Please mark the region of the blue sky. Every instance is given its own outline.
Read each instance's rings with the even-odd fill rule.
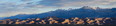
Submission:
[[[91,6],[98,7],[109,8],[116,7],[116,0],[0,0],[0,17],[6,17],[13,16],[19,14],[37,14],[46,12],[51,11],[53,11],[57,9],[63,9],[74,8],[78,8],[84,6]]]

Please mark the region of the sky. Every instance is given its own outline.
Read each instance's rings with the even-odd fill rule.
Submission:
[[[63,9],[74,8],[78,8],[84,6],[91,6],[98,7],[109,8],[116,7],[116,0],[0,0],[0,17],[7,17],[16,15],[21,14],[37,14],[44,13],[49,11],[53,11],[59,9]]]

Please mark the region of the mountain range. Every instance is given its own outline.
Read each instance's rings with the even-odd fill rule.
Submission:
[[[66,10],[60,9],[53,11],[51,11],[39,14],[19,14],[15,16],[7,17],[3,19],[15,19],[16,18],[21,19],[34,18],[40,18],[51,17],[55,17],[64,18],[77,17],[83,18],[88,17],[116,17],[116,8],[109,8],[103,9],[105,8],[94,7],[84,6],[84,7],[77,9]]]

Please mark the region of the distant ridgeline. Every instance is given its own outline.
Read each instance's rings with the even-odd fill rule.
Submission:
[[[34,18],[38,18],[36,17],[43,18],[53,16],[61,18],[64,18],[77,17],[83,18],[88,17],[116,17],[116,8],[107,9],[109,8],[107,8],[105,9],[97,7],[91,7],[85,6],[79,9],[77,9],[65,10],[59,9],[57,10],[44,13],[38,14],[29,14],[31,15],[27,14],[21,14],[14,16],[4,18],[4,19],[8,19],[8,18],[12,19],[17,18],[21,19]]]

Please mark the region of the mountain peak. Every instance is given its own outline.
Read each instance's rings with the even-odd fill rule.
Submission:
[[[80,9],[92,9],[96,10],[97,9],[101,9],[98,7],[92,7],[88,6],[84,6]]]

